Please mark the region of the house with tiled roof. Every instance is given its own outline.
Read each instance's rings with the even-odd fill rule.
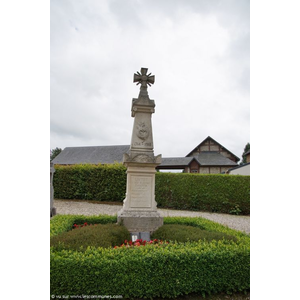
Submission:
[[[204,140],[191,151],[184,157],[162,158],[162,163],[156,168],[161,169],[183,169],[184,172],[189,173],[215,174],[224,173],[229,169],[238,166],[237,162],[240,160],[239,158],[215,140],[209,136]]]
[[[165,170],[180,169],[187,173],[194,173],[215,174],[224,173],[238,165],[239,158],[219,143],[209,136],[204,140],[184,157],[162,157],[162,163],[156,168],[159,170]],[[67,165],[80,164],[108,164],[121,163],[123,160],[123,154],[129,152],[130,145],[116,145],[114,146],[100,146],[78,147],[67,147],[57,156],[52,160],[53,164]]]

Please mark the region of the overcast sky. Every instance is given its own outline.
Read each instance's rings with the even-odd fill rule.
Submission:
[[[87,0],[83,1],[51,0],[50,5],[51,81],[50,85],[51,107],[50,115],[51,125],[51,149],[57,147],[115,145],[130,145],[133,122],[131,115],[131,99],[138,96],[139,88],[133,82],[133,74],[145,66],[155,77],[155,84],[148,88],[150,98],[156,101],[156,110],[152,117],[154,145],[154,152],[164,157],[185,156],[209,135],[240,158],[246,144],[250,141],[250,50],[250,9],[248,0],[151,0]]]

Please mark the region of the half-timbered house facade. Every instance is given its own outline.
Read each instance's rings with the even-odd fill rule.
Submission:
[[[214,174],[225,173],[229,169],[237,166],[237,163],[240,159],[222,145],[209,136],[204,140],[191,151],[183,158],[178,157],[176,158],[162,158],[162,164],[158,166],[158,169],[183,169],[183,172],[190,173]]]

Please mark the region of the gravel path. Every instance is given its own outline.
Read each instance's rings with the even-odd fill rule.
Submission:
[[[162,217],[171,216],[194,217],[202,217],[213,221],[237,230],[243,231],[250,235],[250,216],[238,216],[226,214],[216,213],[202,212],[188,211],[176,210],[162,209],[158,209],[158,210]],[[98,214],[116,215],[121,208],[122,204],[114,204],[112,205],[96,203],[84,201],[70,200],[60,200],[56,199],[58,200],[54,200],[54,206],[56,209],[57,214],[67,214],[90,215],[100,215]]]

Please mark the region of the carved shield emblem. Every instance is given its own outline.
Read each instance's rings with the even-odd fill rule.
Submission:
[[[137,136],[144,141],[145,140],[148,138],[149,134],[149,129],[145,124],[145,122],[140,122],[139,124],[138,122],[137,129]]]

